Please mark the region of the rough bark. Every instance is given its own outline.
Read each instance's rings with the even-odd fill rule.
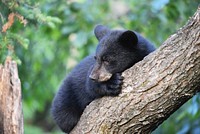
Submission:
[[[4,66],[0,65],[0,134],[23,134],[23,118],[22,109],[21,90],[21,85],[20,80],[18,76],[17,64],[9,58],[7,58],[7,59]]]
[[[139,133],[144,134],[152,132],[154,130],[175,111],[182,105],[198,92],[200,91],[200,7],[192,18],[188,22],[188,23],[171,36],[163,43],[161,47],[128,70],[123,73],[124,81],[122,92],[118,97],[105,97],[101,99],[93,101],[85,110],[78,124],[71,133],[74,134],[101,134],[120,133],[118,134],[127,133]]]

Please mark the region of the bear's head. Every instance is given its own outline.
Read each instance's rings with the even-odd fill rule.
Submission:
[[[94,57],[96,61],[89,77],[94,80],[101,82],[103,82],[109,80],[113,74],[118,73],[120,73],[124,71],[140,60],[140,56],[137,45],[138,45],[138,38],[135,32],[128,30],[111,30],[108,28],[102,25],[97,25],[94,30],[95,35],[99,42],[98,47],[97,45],[96,53]]]

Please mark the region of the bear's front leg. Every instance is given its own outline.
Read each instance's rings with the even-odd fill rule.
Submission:
[[[87,82],[86,86],[87,84],[87,91],[92,97],[93,95],[93,99],[105,96],[117,96],[120,92],[121,94],[121,88],[123,81],[123,76],[122,78],[121,73],[115,73],[117,74],[113,74],[111,78],[107,81],[103,82],[99,82],[91,79],[89,77]]]
[[[117,96],[120,92],[121,94],[121,87],[123,82],[123,78],[120,73],[115,73],[117,74],[113,74],[111,78],[112,79],[107,80],[109,81],[103,82],[101,83],[105,86],[102,86],[103,90],[105,91],[105,95],[112,96]]]

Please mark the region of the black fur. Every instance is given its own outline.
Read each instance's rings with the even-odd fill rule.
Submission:
[[[133,31],[127,30],[111,30],[104,26],[98,24],[94,31],[95,35],[99,41],[99,43],[97,47],[95,56],[91,55],[82,60],[72,71],[64,80],[57,93],[53,101],[52,108],[52,114],[54,119],[58,125],[64,132],[69,133],[74,127],[77,123],[83,111],[88,104],[95,99],[104,96],[117,96],[121,91],[121,87],[123,79],[121,75],[122,72],[132,66],[137,62],[141,60],[150,53],[156,49],[152,44],[137,33]]]

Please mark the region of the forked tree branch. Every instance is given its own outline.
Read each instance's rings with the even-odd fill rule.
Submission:
[[[93,101],[85,110],[78,124],[71,133],[74,134],[101,134],[120,133],[118,134],[127,133],[139,133],[143,134],[152,132],[154,130],[175,111],[198,92],[200,91],[200,6],[193,17],[189,20],[187,24],[180,29],[166,40],[161,47],[128,70],[123,73],[124,81],[122,92],[118,97],[106,97]]]

